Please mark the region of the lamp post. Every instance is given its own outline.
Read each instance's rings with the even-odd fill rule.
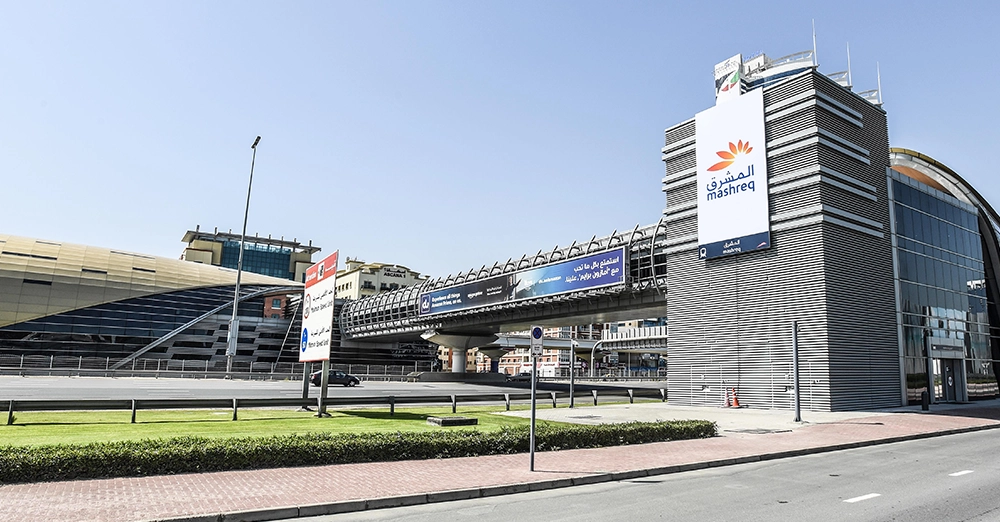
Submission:
[[[594,369],[596,365],[595,359],[596,353],[598,346],[602,345],[605,339],[603,339],[596,342],[592,348],[591,357],[591,361],[590,376],[592,379],[595,375],[595,371]]]
[[[238,308],[239,294],[247,224],[255,161],[256,147],[262,137],[257,136],[252,145],[252,158],[245,211],[243,226],[239,248],[236,283],[234,292],[233,309],[232,317],[229,325],[227,355],[227,378],[231,377],[232,363],[237,350],[238,333],[239,329]]]

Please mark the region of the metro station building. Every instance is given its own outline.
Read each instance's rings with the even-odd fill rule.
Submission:
[[[814,410],[853,410],[919,403],[921,392],[929,391],[931,400],[956,401],[997,397],[996,365],[1000,360],[997,308],[997,212],[953,170],[923,154],[889,146],[887,118],[876,98],[857,94],[839,78],[820,74],[805,54],[772,61],[765,56],[737,65],[736,94],[726,101],[720,95],[715,112],[755,94],[763,101],[749,125],[763,123],[767,193],[759,202],[739,202],[737,193],[723,212],[713,211],[715,182],[735,187],[746,170],[740,167],[740,132],[724,134],[746,116],[726,112],[720,140],[718,121],[700,116],[667,128],[663,147],[666,236],[664,245],[669,333],[669,393],[672,402],[697,405],[719,405],[725,389],[738,390],[741,403],[764,408],[789,408],[792,394],[792,324],[796,322],[802,406]],[[737,229],[742,223],[754,220],[761,213],[763,242]],[[725,239],[722,252],[711,252],[718,237]],[[734,164],[710,170],[736,155]],[[717,87],[733,80],[717,77]]]
[[[226,367],[226,345],[237,271],[226,267],[77,244],[0,234],[0,365],[20,365],[26,359],[41,359],[45,362],[98,358],[109,366],[129,362],[138,357],[190,362],[207,368]],[[298,332],[289,333],[301,299],[302,285],[292,280],[243,271],[239,311],[241,321],[234,364],[243,365],[297,360]]]
[[[732,391],[744,407],[790,410],[794,405],[793,346],[797,346],[801,405],[808,410],[837,411],[882,408],[918,403],[924,391],[932,401],[964,401],[998,396],[997,373],[1000,356],[998,213],[957,173],[923,153],[890,147],[887,117],[877,92],[853,92],[847,73],[820,74],[811,51],[776,59],[761,55],[745,61],[738,55],[716,67],[717,105],[666,129],[663,149],[665,206],[660,222],[507,261],[346,304],[339,321],[346,340],[359,341],[400,338],[427,330],[426,337],[452,343],[453,368],[465,368],[466,348],[483,346],[496,334],[527,329],[530,324],[552,327],[619,321],[637,317],[666,317],[668,400],[678,405],[721,406]],[[624,277],[604,285],[581,285],[573,271],[595,265],[595,252],[602,252],[601,268],[622,254]],[[535,287],[523,294],[521,284],[528,279]],[[557,290],[539,290],[542,282],[558,286]]]

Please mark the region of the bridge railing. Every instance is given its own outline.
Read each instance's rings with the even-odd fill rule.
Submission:
[[[0,409],[8,411],[7,425],[14,424],[17,412],[58,411],[115,411],[132,410],[131,423],[136,423],[138,410],[187,409],[224,409],[232,411],[232,420],[237,420],[239,409],[256,408],[297,407],[301,408],[313,406],[318,408],[322,399],[278,398],[233,398],[229,399],[120,399],[98,400],[0,400]],[[463,395],[387,396],[355,397],[328,397],[322,406],[330,407],[343,406],[389,406],[390,414],[394,414],[396,405],[450,405],[453,413],[457,413],[459,404],[491,402],[504,404],[509,411],[512,403],[530,401],[531,393],[518,393],[473,394]],[[666,401],[666,389],[622,389],[582,391],[574,394],[574,399],[587,398],[592,400],[595,406],[599,405],[599,400],[611,398],[627,398],[631,404],[637,398],[654,399]],[[544,391],[536,393],[536,400],[544,404],[550,400],[553,408],[557,407],[559,400],[569,401],[569,392]]]

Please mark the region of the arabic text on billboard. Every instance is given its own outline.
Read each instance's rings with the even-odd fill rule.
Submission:
[[[339,252],[335,252],[323,260],[307,269],[303,301],[303,316],[299,358],[299,362],[311,362],[329,360],[330,353],[334,312],[337,260]]]
[[[420,294],[420,315],[426,315],[461,310],[502,303],[618,284],[625,282],[627,257],[624,248],[620,248],[501,276],[494,277],[457,286]]]
[[[770,247],[767,161],[764,137],[764,113],[762,89],[756,89],[726,103],[696,114],[696,147],[698,206],[698,227],[699,259],[709,259]]]

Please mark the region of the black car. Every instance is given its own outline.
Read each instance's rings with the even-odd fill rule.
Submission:
[[[340,370],[329,370],[328,384],[332,385],[337,384],[350,387],[360,384],[360,380],[356,377]],[[310,376],[310,382],[315,386],[321,386],[322,371],[312,372]]]
[[[523,372],[515,375],[508,375],[506,379],[508,383],[509,382],[531,382],[532,373],[528,372]]]

